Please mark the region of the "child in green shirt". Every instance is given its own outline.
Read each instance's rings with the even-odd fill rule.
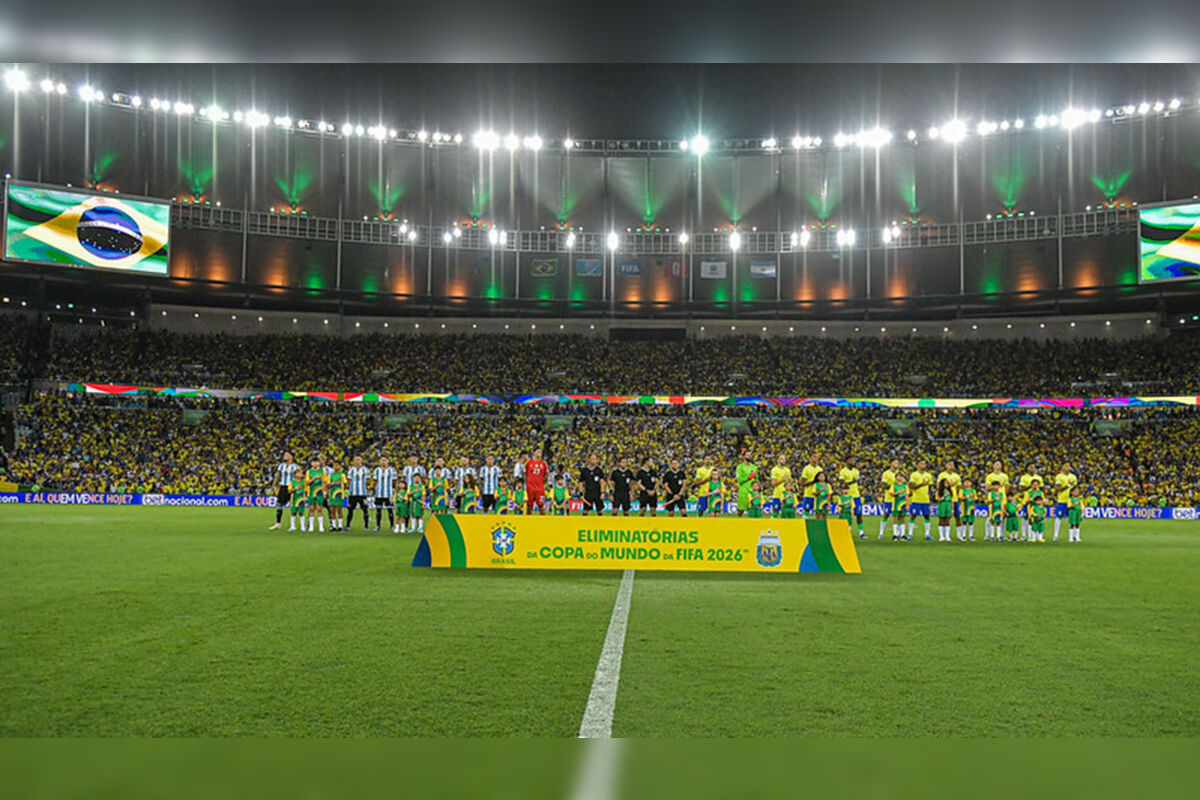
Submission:
[[[1070,494],[1067,505],[1067,517],[1069,529],[1069,542],[1081,542],[1080,533],[1080,527],[1083,514],[1083,500],[1080,494],[1077,486],[1072,488]]]

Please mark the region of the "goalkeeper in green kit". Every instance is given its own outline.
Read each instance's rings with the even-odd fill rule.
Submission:
[[[751,495],[753,491],[753,485],[757,478],[757,467],[751,460],[749,451],[743,451],[743,461],[738,464],[735,477],[737,488],[737,513],[740,518],[750,507]]]

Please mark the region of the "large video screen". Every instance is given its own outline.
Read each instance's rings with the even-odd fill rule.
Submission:
[[[1140,251],[1139,282],[1148,282],[1200,278],[1200,202],[1183,203],[1139,209],[1139,243]]]
[[[6,200],[5,255],[7,259],[57,265],[116,270],[166,276],[168,269],[169,225],[169,203],[127,199],[114,195],[15,183],[9,183]]]

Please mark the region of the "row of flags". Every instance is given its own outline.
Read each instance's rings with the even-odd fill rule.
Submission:
[[[686,263],[680,260],[668,258],[659,258],[647,263],[639,259],[628,259],[617,262],[616,273],[622,277],[638,277],[653,270],[670,277],[678,278],[686,275]],[[575,260],[575,274],[579,277],[601,277],[604,273],[603,259],[579,258]],[[699,277],[703,279],[726,279],[728,275],[728,261],[700,261]],[[555,258],[533,260],[529,269],[533,277],[552,277],[559,274],[559,260]],[[752,278],[774,279],[777,275],[776,261],[750,261],[750,274]]]

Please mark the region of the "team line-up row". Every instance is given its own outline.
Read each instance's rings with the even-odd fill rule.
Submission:
[[[649,457],[635,473],[625,458],[607,473],[593,454],[574,477],[566,470],[551,472],[539,449],[516,465],[511,482],[491,455],[476,469],[465,456],[452,470],[441,457],[428,471],[415,455],[398,471],[385,456],[373,470],[357,455],[349,469],[316,455],[304,471],[289,452],[275,470],[277,501],[275,529],[280,528],[285,507],[290,513],[290,530],[322,530],[327,516],[332,530],[347,530],[357,509],[362,511],[364,530],[369,529],[369,509],[376,509],[375,531],[380,531],[384,512],[393,532],[423,532],[426,507],[433,513],[566,514],[573,512],[627,514],[636,507],[641,515],[676,514],[717,515],[732,512],[739,516],[792,518],[801,515],[822,519],[837,514],[864,538],[861,473],[852,457],[837,471],[838,489],[834,488],[824,468],[811,461],[801,468],[798,483],[782,454],[763,478],[747,452],[736,466],[730,482],[708,456],[689,479],[676,458],[661,473]],[[1049,487],[1032,462],[1013,484],[998,460],[979,488],[961,476],[951,459],[935,477],[922,459],[906,477],[896,459],[879,476],[883,510],[878,537],[882,539],[891,520],[893,541],[911,541],[919,518],[923,518],[925,539],[931,540],[932,517],[937,516],[939,541],[973,541],[976,516],[984,516],[985,540],[1044,542],[1046,519],[1053,519],[1053,541],[1058,539],[1063,518],[1068,521],[1069,541],[1079,542],[1084,503],[1070,464],[1063,464]],[[1053,504],[1047,496],[1048,488],[1056,494]]]

